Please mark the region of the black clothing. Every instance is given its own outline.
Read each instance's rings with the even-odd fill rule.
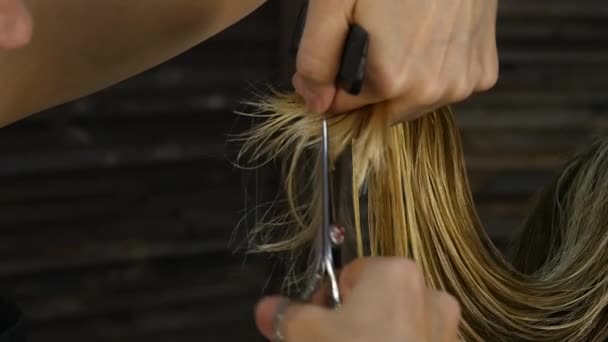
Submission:
[[[26,342],[25,337],[24,324],[21,310],[19,308],[16,304],[7,300],[0,298],[0,342]]]

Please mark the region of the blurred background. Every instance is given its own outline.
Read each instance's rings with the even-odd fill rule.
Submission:
[[[239,24],[184,54],[156,68],[95,95],[50,110],[0,130],[0,292],[21,304],[29,321],[33,341],[259,341],[252,318],[253,305],[262,293],[273,290],[271,259],[247,257],[234,249],[240,245],[229,242],[244,211],[251,180],[229,163],[234,148],[226,143],[227,135],[247,126],[232,113],[256,84],[284,84],[289,80],[291,63],[288,53],[297,9],[293,1],[269,0],[267,4]],[[513,229],[517,227],[534,192],[546,183],[565,158],[595,135],[608,132],[608,5],[605,1],[511,0],[499,2],[498,39],[502,73],[496,88],[456,106],[457,120],[462,131],[470,177],[481,217],[495,243],[505,252]],[[273,178],[259,178],[259,189],[271,188]]]

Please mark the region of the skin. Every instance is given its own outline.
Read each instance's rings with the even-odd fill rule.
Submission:
[[[498,75],[498,62],[495,31],[498,0],[310,0],[307,21],[302,37],[300,51],[297,57],[297,71],[293,78],[293,83],[298,92],[304,97],[310,110],[317,113],[341,113],[374,103],[384,106],[393,123],[410,120],[445,105],[464,100],[473,93],[489,89],[496,83]],[[334,83],[339,65],[341,50],[351,22],[359,24],[370,33],[370,43],[366,76],[362,93],[355,97],[341,90],[337,90]]]
[[[28,10],[21,1],[7,0],[0,0],[0,49],[13,49],[21,47],[29,43],[32,33],[32,19]]]
[[[110,86],[157,65],[185,51],[218,33],[241,19],[263,4],[264,0],[239,0],[236,7],[233,1],[213,0],[157,0],[135,1],[113,0],[30,0],[26,2],[32,20],[19,0],[0,0],[0,47],[22,47],[8,51],[0,51],[0,126],[4,126],[34,113],[87,95]]]
[[[497,0],[310,0],[307,19],[297,59],[297,71],[293,77],[294,88],[305,98],[310,111],[321,113],[341,113],[371,104],[384,106],[393,123],[410,120],[441,106],[463,100],[475,92],[487,90],[495,84],[498,76],[498,61],[495,37]],[[0,52],[0,127],[36,112],[95,92],[159,64],[205,40],[241,19],[262,4],[265,0],[241,0],[237,3],[218,0],[150,0],[144,3],[115,0],[98,1],[62,0],[28,0],[26,8],[20,0],[0,0],[0,49],[18,49],[12,52]],[[370,50],[363,92],[356,98],[336,88],[335,83],[342,47],[350,22],[361,24],[370,34]],[[39,29],[32,34],[33,16]]]
[[[453,342],[458,340],[458,326],[460,318],[460,308],[458,302],[448,294],[431,290],[425,286],[423,275],[412,261],[398,258],[368,258],[355,261],[344,268],[340,276],[340,288],[343,298],[343,304],[339,309],[334,311],[315,304],[290,304],[284,312],[284,318],[279,328],[287,341],[291,342],[318,341],[344,341],[355,342],[380,341]],[[266,338],[272,339],[274,335],[273,319],[280,304],[285,298],[271,297],[261,301],[256,308],[256,321],[259,329]],[[316,300],[318,304],[322,302],[320,294]]]
[[[372,104],[385,107],[393,123],[412,119],[441,106],[463,100],[472,94],[492,87],[498,78],[498,61],[495,38],[497,0],[310,0],[307,20],[297,58],[297,70],[293,77],[293,85],[313,113],[342,113]],[[0,127],[42,110],[93,93],[157,65],[213,36],[255,10],[265,0],[171,0],[126,1],[122,0],[87,1],[73,0],[0,0]],[[422,275],[414,263],[405,259],[376,258],[357,260],[342,271],[340,281],[344,304],[338,311],[323,308],[323,292],[318,293],[315,304],[289,304],[281,328],[288,341],[456,341],[460,310],[454,297],[426,288]],[[334,85],[342,47],[350,23],[358,23],[370,33],[370,47],[363,93],[353,98]],[[269,297],[261,300],[256,309],[256,319],[260,332],[268,338],[273,338],[272,321],[282,297]]]

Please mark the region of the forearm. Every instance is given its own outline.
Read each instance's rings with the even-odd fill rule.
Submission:
[[[241,19],[262,4],[265,0],[240,0],[236,1],[218,0],[148,0],[144,1],[126,0],[30,0],[28,4],[35,21],[34,35],[31,44],[24,48],[9,52],[0,52],[0,127],[33,113],[86,95],[116,83],[161,63],[203,41]]]

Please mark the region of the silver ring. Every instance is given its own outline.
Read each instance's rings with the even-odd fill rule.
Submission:
[[[284,318],[284,315],[287,308],[289,306],[290,302],[289,300],[283,300],[279,305],[276,312],[274,319],[274,342],[284,342],[284,337],[281,331],[281,325]]]

